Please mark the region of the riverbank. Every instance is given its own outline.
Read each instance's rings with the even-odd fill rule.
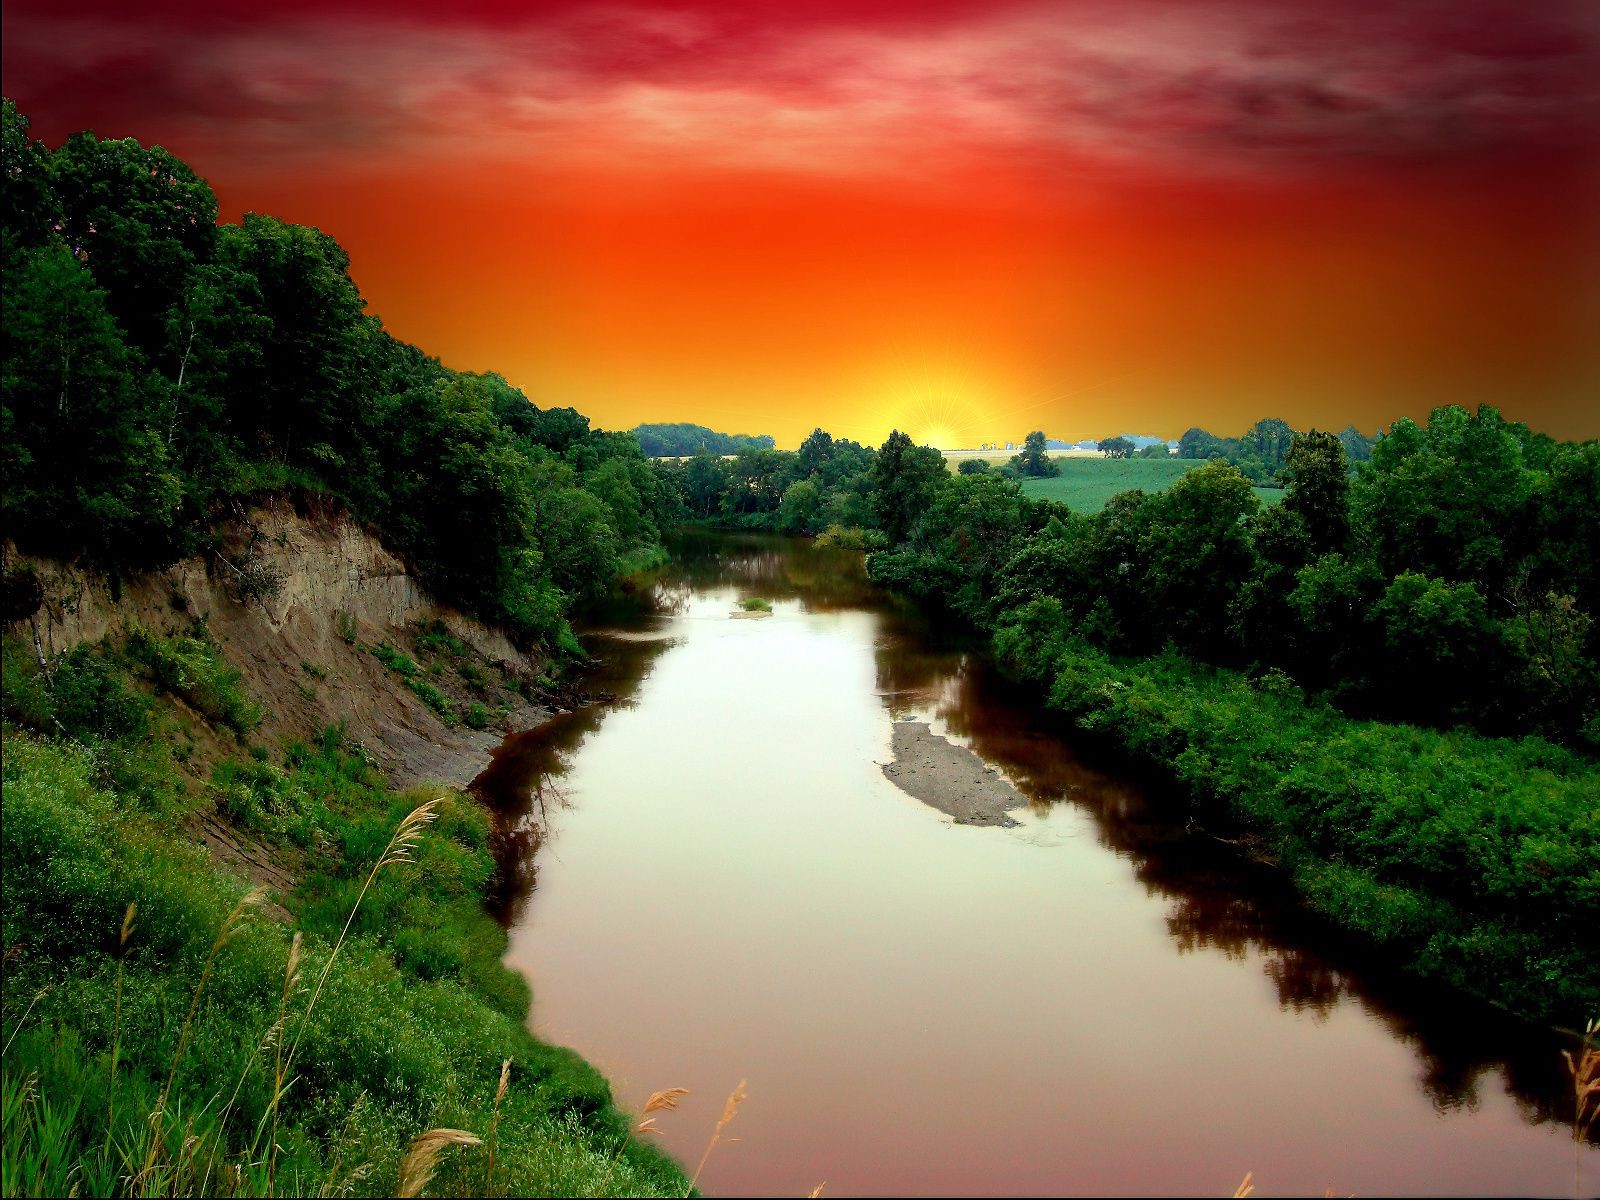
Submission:
[[[394,1194],[412,1141],[429,1128],[464,1130],[471,1138],[445,1152],[428,1194],[683,1194],[687,1183],[675,1163],[634,1140],[604,1078],[577,1055],[530,1035],[528,983],[501,963],[507,936],[486,908],[495,875],[489,813],[461,791],[508,729],[538,724],[557,702],[535,674],[542,666],[431,599],[343,525],[327,536],[285,538],[286,573],[276,604],[242,604],[202,570],[176,569],[123,582],[116,596],[46,567],[47,601],[35,617],[41,654],[16,627],[4,637],[5,721],[3,857],[5,1194],[233,1192]],[[345,717],[313,729],[320,713]]]
[[[1591,925],[1600,901],[1600,765],[1539,739],[1510,740],[1350,718],[1309,700],[1287,680],[1256,681],[1174,655],[1120,661],[1073,640],[1059,604],[1037,601],[1002,616],[994,647],[1007,667],[1047,692],[1047,703],[1079,729],[1185,788],[1198,818],[1250,836],[1256,855],[1281,867],[1309,907],[1421,977],[1437,980],[1537,1021],[1572,1030],[1600,1009],[1600,952]]]

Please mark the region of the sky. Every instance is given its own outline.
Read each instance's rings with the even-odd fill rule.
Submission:
[[[354,279],[390,330],[460,369],[499,371],[542,406],[572,404],[605,428],[683,420],[797,444],[813,426],[876,443],[894,426],[943,448],[1017,439],[1033,428],[1070,440],[1129,432],[1176,436],[1192,424],[1233,435],[1265,415],[1302,427],[1375,429],[1442,403],[1488,404],[1561,438],[1600,437],[1600,5],[1590,0],[948,0],[743,2],[284,0],[274,3],[7,0],[2,13],[4,86],[49,145],[80,128],[167,146],[212,182],[228,220],[256,210],[324,229],[350,250]]]

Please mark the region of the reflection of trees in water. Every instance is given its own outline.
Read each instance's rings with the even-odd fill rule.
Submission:
[[[914,707],[926,708],[987,761],[999,766],[1038,809],[1067,798],[1093,815],[1101,844],[1127,860],[1146,891],[1168,903],[1166,925],[1179,953],[1214,952],[1239,962],[1257,956],[1283,1010],[1326,1017],[1345,999],[1358,1003],[1418,1054],[1418,1084],[1440,1112],[1475,1107],[1485,1074],[1499,1069],[1521,1114],[1529,1123],[1571,1121],[1571,1099],[1554,1035],[1518,1023],[1488,1006],[1467,1001],[1362,960],[1360,949],[1305,911],[1280,873],[1246,860],[1238,849],[1188,825],[1188,806],[1180,797],[1098,769],[1073,753],[1073,733],[1041,708],[1034,695],[1002,677],[984,653],[948,646],[888,614],[875,649],[876,682],[891,719]]]
[[[799,600],[804,611],[829,611],[844,608],[870,607],[877,593],[865,576],[864,559],[860,552],[816,546],[808,540],[763,534],[716,534],[689,530],[672,539],[674,561],[670,575],[684,585],[701,591],[732,587],[745,596]]]
[[[491,892],[491,908],[504,925],[519,922],[537,880],[537,852],[548,836],[550,813],[571,805],[559,782],[569,770],[574,755],[614,708],[634,705],[643,679],[658,656],[674,642],[665,638],[649,640],[597,636],[587,646],[594,660],[579,684],[586,692],[612,694],[617,700],[588,704],[571,712],[558,714],[534,729],[508,737],[495,752],[488,766],[472,783],[472,789],[496,817],[490,845],[497,865],[496,880]]]

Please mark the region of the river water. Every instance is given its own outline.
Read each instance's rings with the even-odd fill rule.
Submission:
[[[615,696],[508,739],[477,784],[506,824],[508,963],[531,979],[537,1035],[575,1048],[610,1078],[621,1103],[636,1113],[654,1090],[689,1087],[677,1110],[657,1114],[667,1149],[693,1172],[730,1091],[743,1079],[748,1093],[699,1180],[709,1194],[825,1194],[1229,1194],[1249,1170],[1260,1193],[1573,1194],[1574,1157],[1559,1040],[1392,976],[1297,910],[1277,880],[1185,822],[1179,799],[1075,753],[1070,737],[963,637],[933,628],[866,582],[858,555],[779,538],[689,534],[674,547],[676,560],[584,638],[600,662],[585,686]],[[922,718],[999,769],[1032,801],[1015,828],[967,828],[903,793],[884,775],[894,719]],[[1600,1151],[1583,1149],[1584,1192],[1600,1188]],[[744,597],[771,599],[770,618],[733,619]]]

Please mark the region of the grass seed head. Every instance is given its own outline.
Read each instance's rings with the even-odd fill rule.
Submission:
[[[417,1197],[431,1180],[436,1170],[439,1158],[447,1147],[458,1146],[468,1147],[482,1145],[481,1139],[467,1131],[448,1128],[435,1128],[418,1135],[412,1142],[400,1166],[399,1179],[396,1197]]]
[[[674,1087],[655,1092],[648,1099],[641,1113],[646,1114],[662,1110],[671,1110],[676,1109],[679,1099],[689,1093],[688,1088]]]

